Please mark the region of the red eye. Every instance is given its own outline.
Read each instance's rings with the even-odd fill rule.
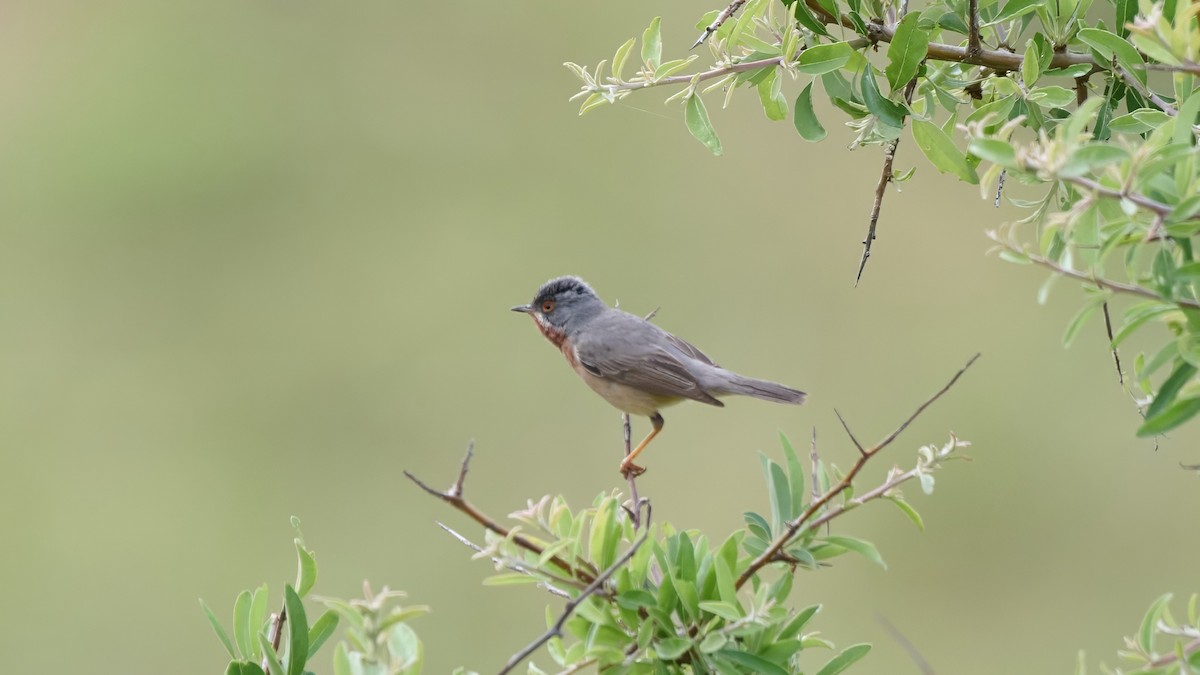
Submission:
[[[548,314],[552,312],[555,306],[555,302],[552,300],[547,300],[542,303],[541,309],[544,314]]]

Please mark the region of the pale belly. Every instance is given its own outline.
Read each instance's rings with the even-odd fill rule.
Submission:
[[[664,396],[649,393],[621,384],[595,376],[579,367],[577,371],[586,384],[618,410],[640,416],[650,416],[660,409],[684,400],[680,397]]]

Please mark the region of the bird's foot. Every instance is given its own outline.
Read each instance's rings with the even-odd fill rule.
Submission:
[[[627,479],[641,475],[647,470],[643,467],[629,462],[622,462],[619,467],[620,473]]]

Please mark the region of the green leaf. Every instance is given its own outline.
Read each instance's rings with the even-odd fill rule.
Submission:
[[[605,499],[594,517],[591,527],[589,538],[589,554],[592,561],[596,564],[598,569],[606,569],[615,558],[615,539],[611,547],[606,545],[610,539],[610,531],[617,527],[615,509],[615,499]]]
[[[263,629],[267,619],[269,596],[267,584],[263,583],[255,591],[252,598],[249,621],[252,633],[259,632]],[[261,660],[261,653],[257,640],[251,640],[252,660]]]
[[[950,139],[936,124],[924,120],[914,119],[911,124],[912,133],[917,145],[930,162],[942,173],[953,173],[966,183],[977,184],[978,178],[973,167],[969,164]]]
[[[728,640],[724,633],[718,632],[710,632],[704,638],[699,646],[701,653],[709,654],[718,651],[727,644]]]
[[[661,21],[661,17],[656,17],[651,20],[649,25],[643,33],[642,38],[641,55],[643,62],[652,69],[656,67],[660,63],[661,59],[662,44],[660,27]]]
[[[1152,436],[1164,433],[1182,424],[1200,413],[1200,397],[1179,400],[1162,412],[1152,417],[1148,415],[1146,420],[1137,432],[1137,436],[1142,437]]]
[[[618,48],[615,54],[611,65],[613,76],[618,79],[622,79],[623,75],[622,73],[629,54],[636,41],[636,38],[631,38]]]
[[[305,547],[301,538],[295,538],[294,543],[297,551],[298,561],[298,568],[296,586],[297,592],[300,597],[305,597],[315,584],[317,573],[317,566],[313,552]]]
[[[727,621],[732,622],[739,620],[743,617],[743,613],[737,606],[730,602],[712,601],[703,601],[699,603],[700,609],[713,614]]]
[[[265,633],[258,633],[258,637],[261,650],[267,660],[270,672],[274,675],[280,675],[286,672],[282,665],[276,652],[272,646]]]
[[[818,45],[804,50],[797,59],[796,68],[799,72],[815,75],[820,75],[837,70],[847,63],[854,54],[854,50],[846,42],[836,42],[834,43]]]
[[[1175,369],[1159,389],[1154,399],[1146,411],[1147,420],[1154,417],[1167,408],[1183,386],[1197,371],[1196,367],[1186,362],[1179,362]]]
[[[336,613],[331,610],[326,610],[311,627],[308,638],[308,659],[310,660],[324,643],[332,634],[336,628],[339,621]]]
[[[290,585],[285,585],[285,605],[287,612],[287,623],[289,631],[289,642],[287,675],[303,675],[308,653],[308,625],[303,605],[300,597]]]
[[[693,640],[679,637],[671,637],[654,642],[654,649],[658,659],[662,660],[671,661],[679,658],[694,646]]]
[[[1032,12],[1045,4],[1047,0],[1009,0],[995,18],[982,24],[983,26],[987,26],[1007,21]]]
[[[1060,86],[1042,86],[1040,87],[1034,87],[1027,96],[1026,100],[1032,103],[1036,103],[1041,106],[1053,108],[1063,108],[1076,101],[1076,93],[1073,91]]]
[[[1140,626],[1138,637],[1138,644],[1146,654],[1153,652],[1153,638],[1156,624],[1163,613],[1167,605],[1172,598],[1172,594],[1168,593],[1159,597],[1152,605],[1144,617]]]
[[[817,20],[811,9],[808,6],[806,2],[792,2],[793,14],[798,23],[815,34],[820,36],[831,37],[823,22]]]
[[[906,515],[913,524],[917,526],[919,530],[924,531],[925,527],[921,516],[913,507],[902,498],[893,496],[887,499],[892,502]]]
[[[1034,40],[1029,40],[1021,65],[1022,80],[1027,87],[1032,87],[1039,78],[1041,74],[1040,61],[1037,44]]]
[[[714,155],[719,156],[723,151],[720,141],[710,121],[703,102],[698,93],[693,93],[687,100],[685,108],[685,121],[690,133],[710,150]]]
[[[769,540],[771,537],[771,530],[770,526],[762,516],[754,512],[746,512],[742,515],[751,533],[761,538]]]
[[[787,670],[758,656],[729,648],[719,650],[717,654],[739,665],[749,669],[753,673],[760,675],[790,675]]]
[[[348,653],[346,649],[345,642],[339,642],[335,649],[333,663],[334,675],[354,675]]]
[[[766,466],[768,471],[769,491],[772,508],[773,524],[778,528],[782,529],[791,518],[791,496],[787,477],[782,467],[773,461],[767,460]]]
[[[791,498],[791,514],[795,517],[802,513],[804,501],[804,470],[796,451],[785,434],[781,430],[780,435],[781,446],[784,452],[788,475]]]
[[[251,655],[252,651],[250,644],[252,629],[250,625],[250,616],[252,597],[249,591],[243,590],[236,598],[233,610],[233,629],[235,642],[242,657],[247,658]]]
[[[1076,37],[1100,54],[1105,62],[1110,61],[1115,57],[1119,65],[1127,70],[1143,84],[1146,84],[1146,74],[1143,61],[1135,48],[1127,40],[1113,33],[1097,28],[1084,28],[1079,30]]]
[[[423,660],[423,647],[418,637],[411,627],[405,624],[396,624],[388,632],[386,636],[388,648],[394,661],[398,661],[401,667],[398,673],[420,673]]]
[[[1200,92],[1193,91],[1179,108],[1177,116],[1173,142],[1179,144],[1190,143],[1193,135],[1192,128],[1200,114]]]
[[[1073,317],[1064,333],[1062,340],[1064,348],[1069,347],[1082,327],[1095,311],[1101,307],[1105,301],[1105,296],[1097,296],[1085,304]]]
[[[877,117],[880,123],[898,129],[903,128],[903,121],[906,111],[902,106],[882,96],[879,90],[871,67],[867,67],[863,71],[861,79],[861,86],[864,102],[868,110]]]
[[[913,12],[906,15],[897,26],[887,52],[889,64],[885,70],[886,77],[893,92],[902,88],[915,76],[922,61],[926,56],[929,40],[929,32],[917,26],[921,13]]]
[[[975,138],[968,144],[968,153],[980,158],[1008,168],[1013,168],[1016,164],[1015,150],[1010,143],[992,138]]]
[[[843,536],[829,536],[824,538],[824,541],[858,553],[879,565],[886,570],[887,566],[875,546],[869,542],[851,537]]]
[[[778,121],[786,119],[788,111],[786,101],[781,91],[782,82],[777,69],[773,69],[770,76],[758,83],[757,90],[762,107],[767,118],[772,121]]]
[[[871,649],[871,645],[867,643],[862,643],[848,647],[830,661],[819,671],[817,675],[835,675],[841,672],[865,656]]]
[[[199,602],[219,640],[225,648],[231,659],[237,659],[233,643],[213,612],[201,598]]]
[[[1135,309],[1127,312],[1125,318],[1125,323],[1116,334],[1112,340],[1111,347],[1115,349],[1138,328],[1150,320],[1177,311],[1178,307],[1174,305],[1157,303],[1147,303]]]

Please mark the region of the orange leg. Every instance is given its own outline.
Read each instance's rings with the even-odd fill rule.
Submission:
[[[657,436],[663,428],[664,420],[660,414],[656,413],[649,418],[653,427],[651,431],[621,463],[619,467],[620,472],[627,477],[640,475],[646,469],[633,463],[634,458],[642,452],[647,447],[651,440]]]

